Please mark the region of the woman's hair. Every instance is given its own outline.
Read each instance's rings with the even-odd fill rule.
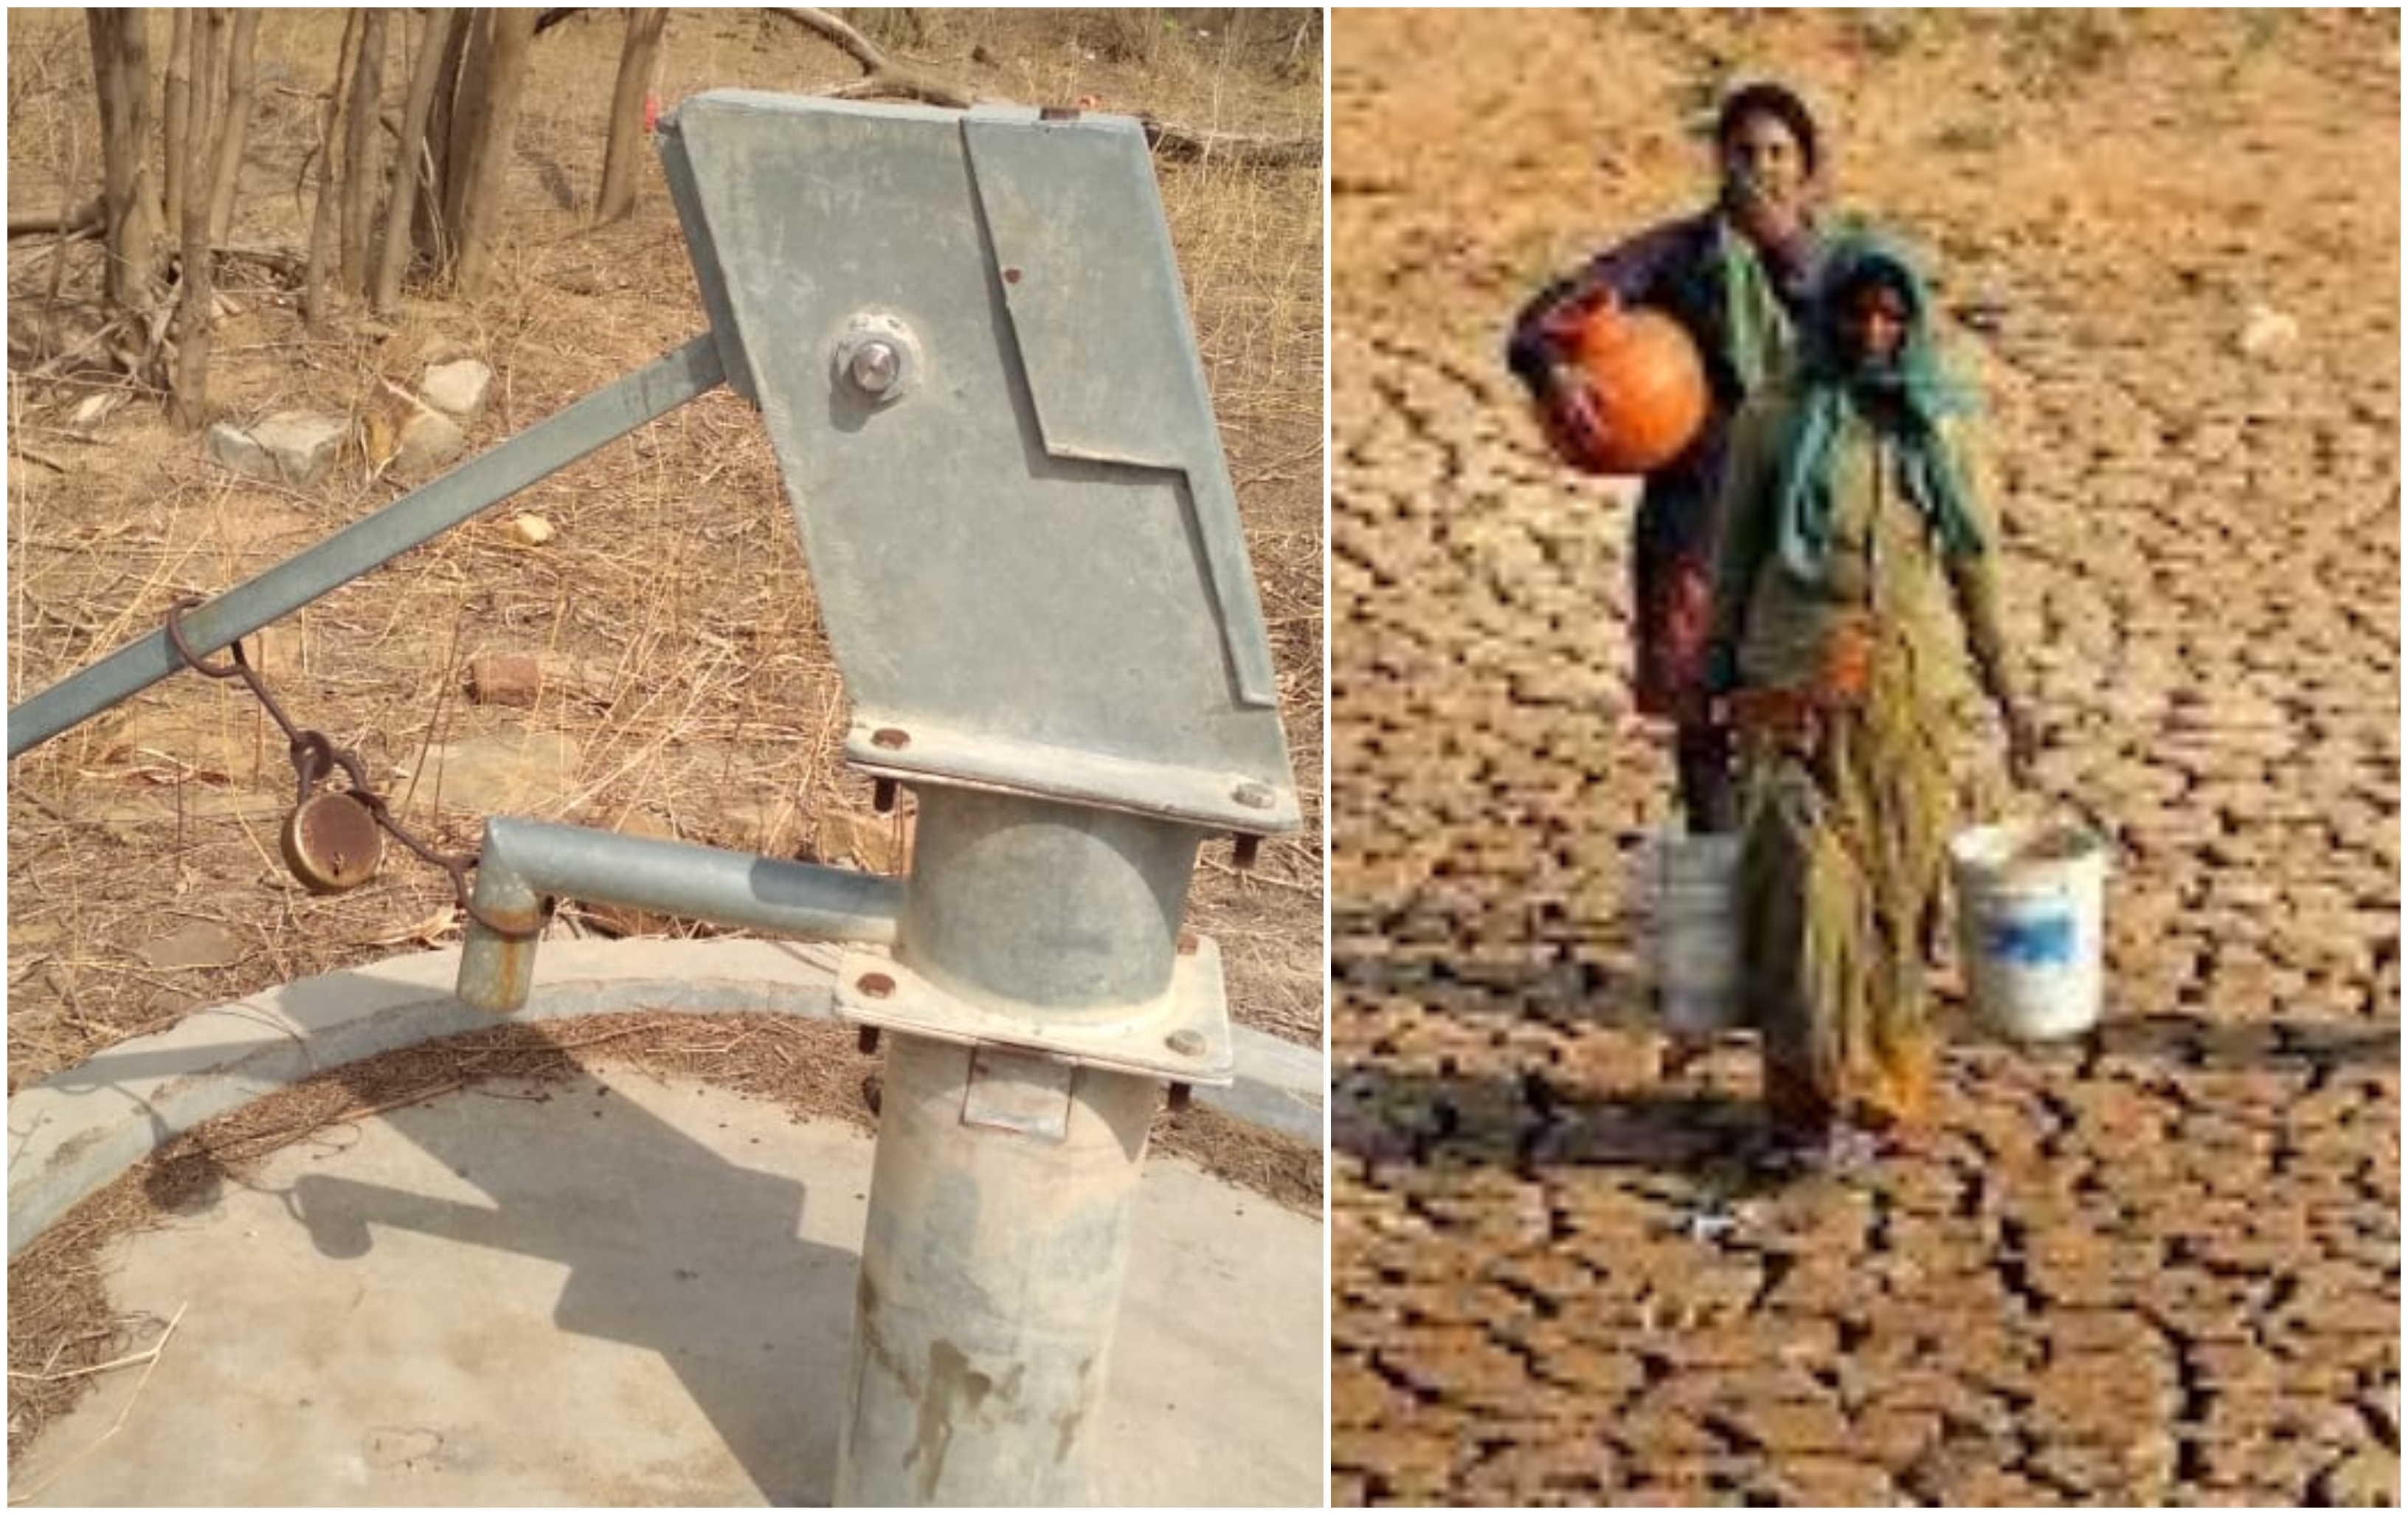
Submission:
[[[1791,90],[1776,82],[1763,81],[1747,84],[1727,96],[1720,108],[1715,125],[1715,140],[1718,147],[1727,146],[1741,124],[1751,116],[1769,116],[1781,123],[1798,143],[1807,178],[1814,177],[1819,166],[1819,144],[1816,124],[1805,103]]]
[[[1921,273],[1902,249],[1843,244],[1817,294],[1817,313],[1829,321],[1842,318],[1848,302],[1869,286],[1886,288],[1903,299],[1910,324],[1920,324],[1925,318],[1925,290]]]
[[[1852,230],[1834,238],[1828,246],[1811,295],[1804,325],[1807,342],[1817,351],[1808,358],[1809,366],[1835,369],[1844,367],[1842,333],[1847,305],[1857,292],[1869,286],[1885,286],[1899,295],[1907,306],[1907,325],[1911,339],[1922,335],[1928,314],[1926,291],[1919,264],[1902,244],[1877,233]]]
[[[1939,348],[1931,290],[1919,256],[1902,242],[1872,228],[1858,228],[1837,237],[1828,245],[1800,332],[1799,370],[1811,380],[1845,382],[1852,367],[1839,331],[1842,305],[1855,292],[1870,285],[1885,285],[1900,294],[1906,305],[1906,332],[1899,361],[1918,410],[1931,416],[1974,409],[1973,390],[1944,363]]]

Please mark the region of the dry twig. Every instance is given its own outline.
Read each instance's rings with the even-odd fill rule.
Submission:
[[[63,1461],[46,1479],[33,1489],[11,1493],[9,1503],[13,1505],[28,1503],[64,1477],[66,1471],[110,1439],[122,1429],[154,1372],[164,1351],[190,1306],[188,1301],[179,1306],[151,1348],[116,1365],[141,1360],[145,1364],[143,1373],[109,1427],[92,1442]],[[21,1376],[13,1372],[8,1376],[13,1378]]]

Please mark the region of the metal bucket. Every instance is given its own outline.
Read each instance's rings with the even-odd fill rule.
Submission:
[[[1640,853],[1635,894],[1646,926],[1647,958],[1664,1029],[1680,1035],[1705,1035],[1740,1026],[1740,935],[1736,902],[1736,876],[1742,841],[1735,835],[1665,832],[1650,839]]]

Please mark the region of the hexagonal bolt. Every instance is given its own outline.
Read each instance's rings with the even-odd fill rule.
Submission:
[[[1238,785],[1232,792],[1232,798],[1238,803],[1248,808],[1268,809],[1274,803],[1274,792],[1269,786],[1258,781],[1248,780]]]
[[[903,361],[901,354],[893,343],[881,339],[864,341],[852,354],[848,367],[849,377],[856,387],[872,396],[884,396],[901,378]]]
[[[893,313],[867,310],[856,312],[838,334],[831,357],[833,382],[861,403],[874,409],[892,405],[908,395],[919,383],[923,358],[919,341],[908,325]]]
[[[1171,1032],[1166,1039],[1166,1045],[1173,1053],[1191,1058],[1201,1056],[1207,1048],[1207,1041],[1202,1033],[1191,1028],[1183,1028]]]

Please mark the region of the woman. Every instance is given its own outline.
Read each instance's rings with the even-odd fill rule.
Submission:
[[[1673,722],[1680,802],[1691,830],[1728,830],[1732,820],[1728,736],[1713,722],[1698,685],[1707,626],[1713,515],[1730,418],[1787,360],[1794,317],[1813,282],[1819,245],[1812,203],[1820,153],[1815,123],[1801,100],[1778,84],[1757,83],[1734,92],[1719,111],[1715,136],[1722,182],[1716,205],[1699,214],[1655,228],[1598,256],[1582,273],[1543,292],[1520,312],[1507,358],[1561,430],[1575,441],[1602,434],[1599,411],[1571,357],[1582,324],[1604,302],[1657,308],[1687,329],[1705,362],[1713,401],[1699,434],[1683,453],[1646,479],[1638,512],[1633,553],[1637,644],[1636,704],[1642,714]]]
[[[1961,434],[1972,402],[1937,361],[1925,284],[1902,251],[1864,238],[1831,247],[1824,283],[1805,323],[1796,372],[1739,418],[1723,495],[1708,678],[1740,736],[1744,789],[1740,898],[1745,1008],[1761,1036],[1767,1114],[1781,1158],[1845,1161],[1914,1131],[1927,1116],[1935,1059],[1922,974],[1943,869],[1950,781],[1942,744],[1973,676],[2000,710],[2016,775],[2028,774],[2033,732],[2011,687],[1995,606],[1995,534],[1976,493]]]

